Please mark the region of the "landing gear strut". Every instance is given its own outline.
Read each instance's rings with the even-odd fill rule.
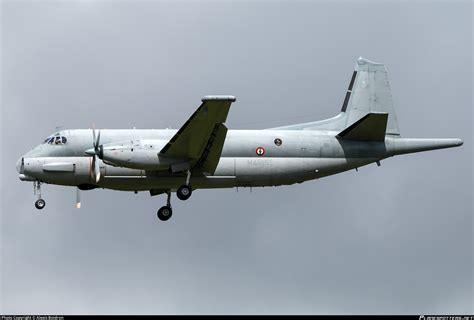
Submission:
[[[186,170],[186,183],[178,188],[176,192],[177,197],[181,200],[185,200],[189,199],[192,193],[192,189],[190,185],[191,170]],[[165,193],[167,193],[167,204],[159,209],[157,213],[158,218],[162,221],[166,221],[170,219],[172,215],[172,211],[170,199],[171,199],[171,190],[169,190]]]
[[[35,207],[39,210],[43,209],[45,207],[46,203],[41,197],[41,182],[39,181],[34,181],[33,185],[34,187],[34,194],[36,194],[38,198],[38,199],[35,203]]]
[[[159,209],[157,213],[158,218],[162,221],[166,221],[170,219],[172,215],[172,210],[170,201],[171,197],[171,191],[167,191],[167,204]]]
[[[183,201],[189,199],[192,193],[192,189],[190,185],[191,170],[187,170],[186,184],[179,187],[176,192],[178,198]]]

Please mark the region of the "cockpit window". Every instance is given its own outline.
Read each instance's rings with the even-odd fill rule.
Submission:
[[[67,138],[63,136],[59,133],[57,133],[53,135],[46,138],[43,142],[45,144],[50,144],[59,145],[66,144],[67,142]]]

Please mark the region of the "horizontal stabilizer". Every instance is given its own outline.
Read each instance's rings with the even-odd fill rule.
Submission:
[[[368,141],[384,141],[387,127],[388,113],[368,113],[363,117],[355,122],[351,125],[339,133],[336,137],[349,140]]]

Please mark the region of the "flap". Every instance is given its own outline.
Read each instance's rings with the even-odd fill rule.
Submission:
[[[218,164],[223,147],[227,132],[227,128],[224,124],[220,124],[215,127],[212,133],[207,145],[201,157],[194,167],[198,168],[201,171],[207,175],[213,175]]]

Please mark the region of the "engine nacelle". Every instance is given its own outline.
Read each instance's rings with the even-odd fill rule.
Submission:
[[[170,159],[159,157],[160,150],[165,146],[168,141],[166,140],[136,140],[129,142],[101,145],[99,149],[99,156],[103,161],[104,163],[115,166],[146,170],[167,170],[174,161]]]

